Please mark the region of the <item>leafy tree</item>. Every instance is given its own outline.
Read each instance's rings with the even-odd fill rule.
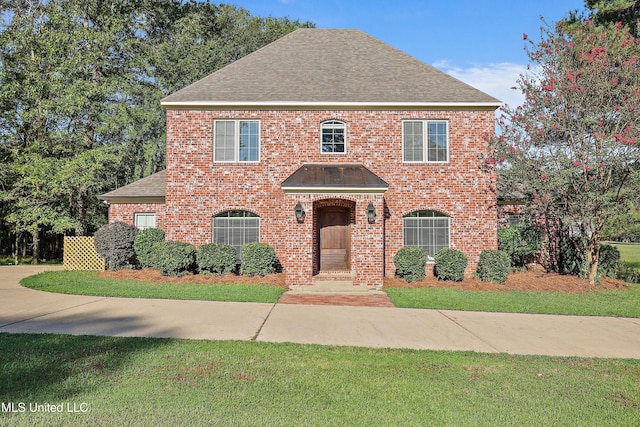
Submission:
[[[543,27],[540,42],[529,41],[527,52],[534,65],[519,79],[518,86],[526,98],[525,104],[516,108],[506,107],[500,120],[501,134],[496,141],[496,158],[491,160],[502,164],[501,172],[509,180],[520,183],[532,198],[533,206],[538,212],[554,211],[558,218],[578,235],[579,250],[586,255],[586,267],[584,273],[592,284],[596,282],[603,229],[611,217],[626,212],[637,204],[639,196],[640,132],[638,108],[640,100],[640,53],[638,41],[623,24],[599,26],[588,20],[571,26],[561,22],[553,28]]]
[[[0,212],[0,244],[5,245],[12,237],[28,233],[32,238],[33,259],[37,262],[41,238],[60,233],[89,234],[106,222],[106,209],[95,196],[163,169],[165,142],[165,118],[159,102],[165,96],[299,27],[313,25],[287,19],[253,17],[246,9],[195,1],[115,0],[5,0],[0,3]]]
[[[591,11],[591,18],[598,24],[616,23],[620,22],[628,26],[632,34],[637,37],[637,24],[640,17],[640,0],[585,0],[585,7]]]

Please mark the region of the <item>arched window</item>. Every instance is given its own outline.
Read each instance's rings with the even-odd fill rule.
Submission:
[[[321,149],[322,153],[346,153],[346,125],[344,122],[333,120],[322,122],[321,127]]]
[[[255,214],[247,211],[239,210],[229,210],[221,213],[213,217],[213,242],[228,244],[232,246],[236,249],[238,260],[240,253],[240,249],[244,243],[259,242],[259,217]]]
[[[403,246],[409,246],[420,247],[426,252],[428,261],[434,261],[434,256],[440,249],[449,247],[450,226],[449,217],[436,211],[425,210],[415,211],[403,217]]]

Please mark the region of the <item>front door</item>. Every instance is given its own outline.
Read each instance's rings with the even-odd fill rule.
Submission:
[[[318,211],[320,271],[350,271],[350,247],[351,245],[350,212],[347,208],[323,208]]]

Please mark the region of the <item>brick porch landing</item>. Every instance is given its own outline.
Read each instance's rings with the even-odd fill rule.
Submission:
[[[394,307],[394,306],[385,292],[361,286],[354,286],[352,281],[344,280],[315,280],[312,286],[295,286],[281,297],[278,303],[283,304],[331,305],[344,306]]]
[[[344,293],[338,294],[305,292],[303,293],[289,291],[282,295],[278,303],[283,304],[327,305],[342,306],[390,307],[394,307],[386,293],[382,292],[374,294],[354,293]]]

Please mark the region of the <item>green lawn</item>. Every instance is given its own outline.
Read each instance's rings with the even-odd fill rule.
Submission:
[[[385,289],[391,300],[397,307],[443,309],[473,311],[506,312],[523,313],[632,317],[640,317],[640,285],[629,285],[630,289],[622,290],[597,290],[579,294],[573,294],[554,292],[532,292],[514,291],[502,292],[480,291],[470,291],[447,288],[443,289],[435,288],[417,288],[413,289],[395,288]]]
[[[402,426],[426,425],[471,426],[552,425],[637,426],[640,403],[640,360],[624,360],[520,356],[474,353],[379,349],[251,342],[209,341],[53,335],[0,334],[0,398],[3,403],[13,402],[17,411],[23,403],[25,413],[0,413],[0,424],[16,426],[51,425],[79,426],[144,425],[190,425],[349,426],[353,425]],[[64,413],[30,412],[30,405],[63,405]],[[86,412],[66,412],[68,408]]]
[[[633,268],[640,270],[640,244],[613,243],[610,243],[619,249],[621,257],[621,261]]]
[[[218,301],[255,302],[276,303],[285,290],[277,286],[230,284],[193,284],[157,283],[134,280],[120,280],[98,277],[96,272],[74,271],[51,271],[42,273],[22,279],[21,284],[26,287],[49,292],[68,294],[99,296],[193,300]]]

